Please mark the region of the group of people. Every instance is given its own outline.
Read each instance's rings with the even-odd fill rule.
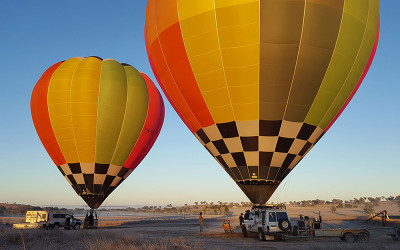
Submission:
[[[245,214],[241,213],[239,217],[239,222],[241,227],[244,222],[244,220],[248,220],[249,219],[250,211],[251,210],[246,210]]]
[[[97,221],[97,213],[92,209],[91,209],[89,214],[89,216],[87,212],[84,220],[86,225],[87,222],[87,228],[92,229],[94,228],[94,222],[95,218]],[[93,214],[94,212],[95,216]]]

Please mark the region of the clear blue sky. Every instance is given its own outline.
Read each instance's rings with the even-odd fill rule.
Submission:
[[[57,169],[42,146],[32,123],[30,112],[30,98],[33,87],[43,72],[54,63],[73,57],[96,55],[105,58],[113,58],[120,62],[129,63],[155,80],[147,59],[144,41],[145,0],[93,1],[72,0],[66,1],[26,1],[2,0],[0,6],[0,81],[1,85],[0,114],[0,202],[13,202],[36,205],[80,205],[84,204]],[[286,179],[271,200],[276,202],[319,198],[324,199],[340,198],[347,199],[362,196],[400,195],[400,164],[398,158],[400,154],[400,93],[399,74],[400,42],[400,1],[381,0],[381,38],[374,62],[364,82],[351,103],[331,129]],[[193,203],[197,201],[247,201],[246,197],[220,166],[194,137],[179,118],[165,98],[166,107],[165,122],[159,137],[151,151],[129,178],[105,201],[103,205],[157,205]]]

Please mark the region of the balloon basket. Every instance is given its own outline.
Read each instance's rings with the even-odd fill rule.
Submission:
[[[95,210],[91,209],[87,214],[86,212],[86,216],[85,216],[83,228],[86,229],[97,229],[98,227],[98,221],[97,212]]]

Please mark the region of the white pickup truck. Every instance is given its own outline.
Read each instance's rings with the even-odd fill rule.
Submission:
[[[285,207],[279,206],[257,205],[253,207],[251,211],[247,211],[245,215],[244,222],[241,227],[244,236],[247,237],[248,232],[257,233],[260,240],[285,240],[287,235],[291,230],[291,224]]]

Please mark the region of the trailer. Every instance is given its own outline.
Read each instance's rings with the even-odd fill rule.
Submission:
[[[45,226],[48,220],[48,212],[46,211],[27,211],[26,214],[26,218],[25,223],[19,223],[13,224],[13,228],[18,229],[25,229],[42,228]]]
[[[370,232],[366,229],[315,229],[314,233],[314,237],[337,237],[346,242],[352,243],[355,242],[366,242],[369,240],[370,236]]]
[[[303,217],[301,215],[299,220],[294,220],[292,221],[294,225],[288,237],[289,238],[308,238],[337,237],[342,240],[349,243],[358,242],[367,242],[371,237],[371,235],[375,235],[377,234],[390,236],[393,240],[398,241],[400,237],[400,228],[390,227],[377,227],[355,228],[347,228],[325,229],[323,228],[321,215],[318,220],[306,217],[308,216]]]

